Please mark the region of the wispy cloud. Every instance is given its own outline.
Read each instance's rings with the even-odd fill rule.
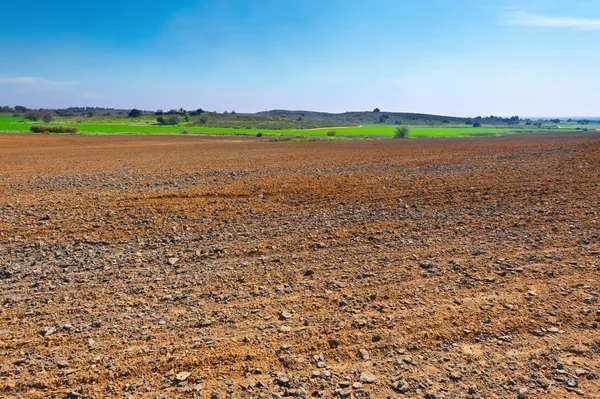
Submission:
[[[6,76],[0,75],[0,84],[6,84],[24,86],[28,88],[33,88],[41,90],[63,90],[75,84],[75,82],[71,82],[54,80],[41,77],[25,76]]]
[[[506,25],[528,26],[554,28],[561,28],[577,30],[600,30],[600,19],[584,18],[559,16],[561,17],[535,14],[523,11],[515,11],[500,21]]]

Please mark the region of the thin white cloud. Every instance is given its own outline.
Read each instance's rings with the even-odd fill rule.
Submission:
[[[4,84],[17,85],[24,86],[28,88],[34,88],[42,90],[63,90],[66,88],[75,84],[75,82],[58,81],[41,77],[25,76],[6,76],[0,75],[0,84]]]
[[[553,28],[561,28],[577,30],[600,30],[600,19],[569,17],[560,17],[541,15],[531,13],[523,11],[515,11],[501,21],[505,25],[527,26]]]

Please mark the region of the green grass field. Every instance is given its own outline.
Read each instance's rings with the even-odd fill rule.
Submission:
[[[392,137],[396,126],[373,125],[354,127],[321,128],[317,129],[272,130],[237,128],[189,127],[184,124],[178,125],[162,126],[155,124],[155,118],[146,118],[135,120],[126,118],[99,120],[86,120],[86,118],[58,118],[50,124],[58,124],[75,127],[79,129],[80,134],[181,134],[181,129],[185,127],[191,134],[244,135],[255,135],[259,133],[266,135],[319,136],[326,136],[329,131],[336,131],[336,137],[356,137],[361,136]],[[501,127],[424,127],[416,126],[410,127],[409,137],[445,137],[489,135],[542,132],[550,130],[545,128],[539,129],[523,125],[511,128]],[[24,121],[7,114],[0,114],[0,132],[28,132],[32,124],[41,122]],[[569,126],[562,129],[551,129],[555,131],[575,131],[576,126]],[[595,130],[596,126],[590,126],[589,130]]]

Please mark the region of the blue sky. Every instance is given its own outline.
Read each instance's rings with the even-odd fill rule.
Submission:
[[[486,115],[556,116],[579,115],[600,115],[600,3],[596,0],[426,0],[414,1],[392,0],[241,0],[125,1],[106,0],[102,1],[54,1],[6,2],[2,6],[3,22],[0,26],[0,105],[25,105],[31,107],[101,106],[121,108],[165,109],[176,108],[247,112],[279,108],[339,112],[380,108],[384,110],[469,116]]]

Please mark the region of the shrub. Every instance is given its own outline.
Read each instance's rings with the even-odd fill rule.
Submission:
[[[481,123],[477,122],[476,121],[473,125],[473,127],[478,128],[476,127],[481,127]]]
[[[327,136],[332,137],[336,135],[336,132],[334,131],[328,131],[327,134]]]
[[[142,111],[137,109],[133,109],[129,112],[128,116],[132,118],[138,118],[142,116]]]
[[[180,131],[181,134],[187,135],[191,133],[192,132],[188,129],[184,127],[182,127]]]
[[[181,120],[179,116],[175,114],[172,114],[167,117],[166,122],[167,124],[171,124],[176,125],[174,124],[179,124]]]
[[[262,137],[263,135],[264,134],[260,132],[256,134],[256,137]]]
[[[37,121],[41,116],[39,112],[33,111],[29,111],[25,114],[25,118],[32,121]]]
[[[408,135],[410,131],[410,129],[406,126],[399,126],[395,129],[393,138],[406,138]]]
[[[44,113],[42,116],[44,123],[49,123],[53,120],[53,116],[49,113]]]
[[[76,133],[80,130],[74,127],[63,126],[57,125],[48,126],[42,125],[32,125],[29,130],[34,133]]]

